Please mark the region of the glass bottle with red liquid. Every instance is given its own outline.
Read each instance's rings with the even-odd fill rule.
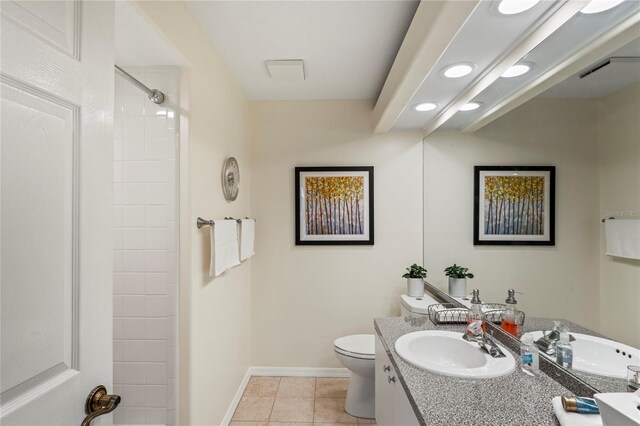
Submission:
[[[475,321],[480,321],[483,332],[485,332],[485,328],[484,315],[482,311],[482,303],[479,297],[479,290],[475,288],[472,292],[472,296],[471,305],[470,309],[467,315],[467,325],[468,325]]]
[[[521,328],[518,322],[516,305],[517,307],[517,302],[515,298],[515,289],[508,289],[508,296],[506,300],[506,307],[502,314],[501,319],[501,328],[511,334],[519,338],[521,334]]]

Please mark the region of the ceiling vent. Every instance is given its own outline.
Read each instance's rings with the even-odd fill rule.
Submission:
[[[599,73],[598,77],[603,77],[608,79],[625,78],[633,77],[637,80],[640,75],[638,72],[638,67],[640,64],[640,57],[610,57],[596,64],[595,65],[579,74],[580,79],[582,79],[598,72]]]
[[[271,78],[276,81],[285,81],[290,82],[305,81],[304,64],[303,60],[267,60],[266,65]]]

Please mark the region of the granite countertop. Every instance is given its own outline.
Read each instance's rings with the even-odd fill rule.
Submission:
[[[395,342],[400,336],[414,331],[435,329],[459,332],[462,337],[465,325],[435,325],[426,317],[394,317],[373,320],[375,327],[420,423],[426,425],[558,425],[551,403],[552,398],[570,391],[542,372],[536,377],[532,377],[522,372],[518,366],[514,372],[498,378],[481,380],[461,379],[439,375],[417,368],[402,360],[395,352]],[[519,355],[511,351],[517,361]]]
[[[541,355],[541,368],[546,374],[570,389],[577,395],[590,396],[598,392],[627,392],[626,380],[594,375],[573,370],[565,370],[552,360]],[[558,320],[569,327],[570,331],[574,332],[609,339],[608,337],[596,332],[581,325],[564,319],[544,318],[527,316],[523,328],[523,334],[530,331],[549,330],[553,328],[554,320]],[[425,281],[425,291],[443,302],[461,306],[467,305],[468,301],[452,297],[443,291]],[[517,350],[520,344],[518,339],[503,331],[498,324],[490,324],[502,344],[513,350]]]

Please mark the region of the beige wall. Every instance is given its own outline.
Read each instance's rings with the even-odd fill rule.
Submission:
[[[600,211],[601,217],[616,216],[640,216],[640,82],[600,100],[599,105]],[[640,311],[638,307],[640,300],[640,261],[604,256],[605,244],[604,226],[600,226],[601,247],[600,264],[600,313],[602,333],[636,347],[640,347]]]
[[[402,274],[405,266],[422,260],[422,146],[420,133],[372,134],[370,120],[372,104],[367,101],[319,101],[315,102],[258,102],[253,104],[253,151],[252,214],[257,218],[256,255],[253,260],[252,278],[252,364],[258,366],[340,367],[333,353],[333,340],[350,333],[373,333],[373,318],[399,315],[399,294],[406,290]],[[373,165],[375,169],[375,246],[314,246],[296,247],[294,236],[294,167],[312,165]]]
[[[425,233],[424,252],[426,267],[431,271],[429,280],[446,291],[447,282],[442,270],[453,262],[470,267],[477,277],[468,282],[468,289],[479,288],[484,302],[504,302],[508,288],[513,288],[526,294],[517,296],[520,308],[529,315],[562,317],[593,327],[598,327],[599,248],[600,214],[598,194],[598,171],[596,119],[597,111],[593,103],[576,100],[533,100],[475,133],[445,132],[433,134],[426,139],[424,153],[425,205],[424,226]],[[556,245],[552,247],[518,246],[474,246],[472,237],[473,223],[473,165],[556,165]]]
[[[181,2],[149,2],[141,1],[136,4],[189,65],[181,70],[182,80],[181,94],[183,110],[180,127],[186,127],[188,134],[181,135],[181,249],[180,298],[180,424],[211,425],[220,423],[249,365],[250,357],[250,264],[246,263],[227,272],[213,280],[207,275],[210,255],[208,228],[196,230],[195,217],[220,218],[227,216],[241,217],[250,214],[250,152],[247,134],[249,109],[247,99],[219,57],[203,30]],[[237,200],[232,204],[224,200],[220,184],[222,162],[228,156],[235,156],[240,164],[242,186]]]

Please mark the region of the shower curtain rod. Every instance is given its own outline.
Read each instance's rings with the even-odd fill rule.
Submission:
[[[156,89],[151,89],[142,83],[117,65],[114,64],[115,70],[124,78],[130,82],[138,88],[147,94],[148,98],[153,102],[157,104],[161,104],[165,99],[165,95],[160,91]]]

